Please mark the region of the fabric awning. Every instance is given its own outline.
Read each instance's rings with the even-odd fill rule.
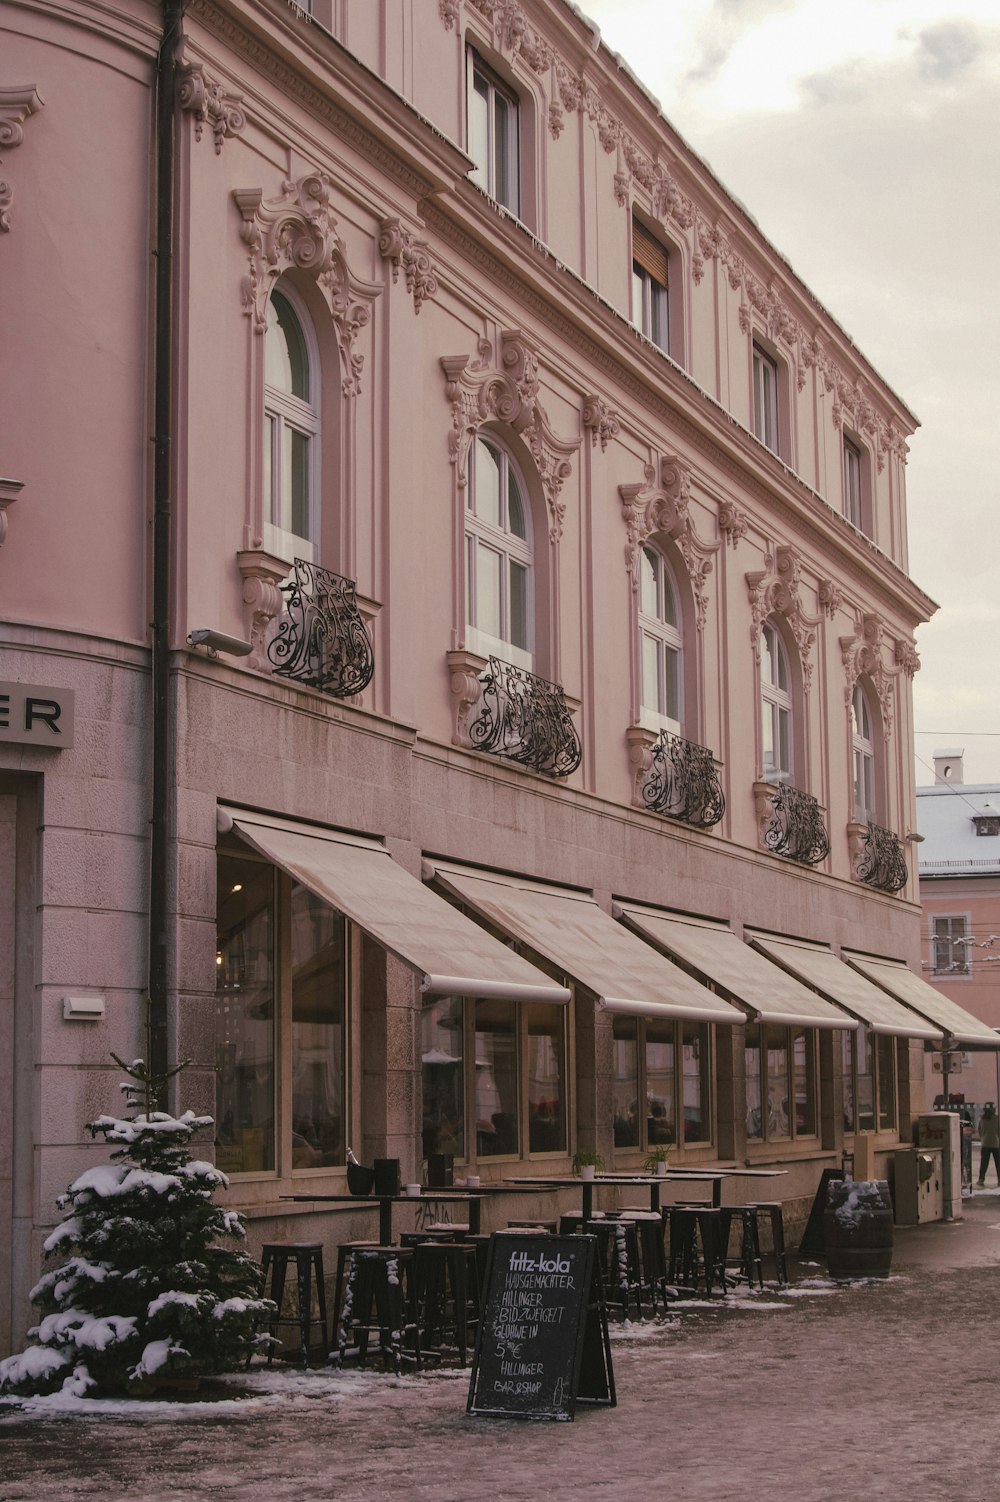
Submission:
[[[856,1029],[857,1021],[824,998],[815,994],[737,937],[727,926],[665,913],[633,903],[617,903],[614,910],[647,939],[724,988],[725,992],[749,1008],[756,1021],[789,1026]]]
[[[828,947],[774,935],[752,934],[749,939],[754,947],[867,1025],[875,1033],[941,1042],[942,1030],[840,960]]]
[[[398,865],[379,842],[232,807],[220,806],[220,825],[234,829],[243,840],[369,934],[378,943],[422,975],[423,992],[566,1003],[570,993],[521,956],[491,936]]]
[[[920,978],[901,961],[844,951],[844,958],[852,967],[939,1027],[947,1035],[949,1044],[956,1043],[966,1048],[987,1049],[1000,1049],[1000,1037],[994,1030]]]
[[[610,1012],[728,1024],[743,1023],[743,1014],[690,977],[610,918],[587,893],[440,862],[426,863],[425,873],[495,928],[519,940],[597,996],[599,1006]]]

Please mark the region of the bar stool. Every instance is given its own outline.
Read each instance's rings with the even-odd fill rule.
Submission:
[[[302,1364],[309,1365],[310,1332],[314,1324],[319,1325],[324,1349],[327,1341],[327,1323],[324,1279],[321,1243],[271,1242],[262,1245],[262,1296],[270,1298],[276,1306],[276,1314],[269,1322],[269,1333],[281,1324],[294,1324],[299,1327]],[[282,1307],[289,1262],[295,1263],[298,1304],[297,1314],[283,1316]],[[318,1317],[312,1316],[314,1275]],[[274,1344],[268,1350],[268,1366],[273,1362]]]
[[[624,1209],[621,1217],[635,1225],[637,1235],[640,1266],[640,1291],[644,1288],[649,1290],[651,1310],[656,1315],[658,1296],[662,1301],[664,1312],[669,1311],[669,1301],[667,1293],[667,1272],[665,1246],[665,1222],[660,1212],[636,1209]]]
[[[474,1242],[449,1241],[422,1241],[413,1250],[413,1271],[411,1285],[410,1316],[415,1335],[417,1364],[430,1348],[436,1334],[438,1341],[438,1355],[448,1334],[452,1332],[462,1368],[466,1366],[469,1343],[469,1326],[478,1322],[480,1311],[480,1268],[478,1248]]]
[[[667,1279],[670,1284],[678,1283],[696,1287],[700,1277],[704,1279],[707,1294],[711,1294],[716,1283],[726,1292],[725,1266],[721,1244],[721,1211],[717,1208],[698,1205],[672,1205],[668,1207],[669,1250]]]
[[[781,1202],[756,1202],[755,1207],[759,1215],[766,1216],[769,1222],[771,1237],[770,1253],[774,1260],[776,1282],[780,1285],[787,1285],[789,1281],[783,1221],[783,1206]]]
[[[635,1299],[637,1317],[643,1318],[642,1294],[643,1290],[638,1237],[635,1221],[603,1218],[587,1222],[584,1229],[586,1234],[595,1236],[607,1303],[616,1302],[620,1307],[623,1318],[628,1318],[630,1297]]]
[[[355,1341],[359,1364],[363,1365],[367,1359],[369,1339],[372,1331],[378,1331],[380,1348],[386,1370],[391,1363],[396,1374],[400,1371],[404,1336],[409,1332],[405,1317],[408,1301],[402,1282],[412,1267],[413,1250],[397,1246],[383,1246],[375,1244],[355,1244],[351,1249],[350,1266],[336,1333],[336,1361],[342,1364],[352,1337]]]
[[[524,1230],[534,1230],[540,1233],[549,1234],[556,1234],[558,1226],[557,1220],[508,1220],[507,1229]]]
[[[733,1261],[750,1288],[756,1283],[762,1292],[764,1286],[757,1206],[751,1204],[740,1206],[728,1206],[720,1208],[720,1235],[723,1267],[728,1268]],[[740,1241],[738,1258],[730,1258],[729,1248],[732,1226],[736,1220],[740,1226]]]
[[[345,1275],[349,1275],[349,1268],[352,1257],[359,1248],[377,1246],[377,1242],[370,1240],[357,1240],[339,1244],[333,1308],[333,1321],[331,1329],[331,1337],[335,1344],[340,1321],[345,1279]]]

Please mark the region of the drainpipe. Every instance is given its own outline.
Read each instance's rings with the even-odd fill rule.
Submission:
[[[170,755],[174,731],[169,702],[172,440],[171,430],[173,302],[173,211],[175,160],[176,52],[187,0],[162,0],[162,38],[157,58],[155,130],[156,186],[154,342],[153,483],[151,670],[152,710],[150,867],[148,958],[148,1063],[153,1072],[162,1076],[168,1069],[168,953],[167,880],[170,797]],[[159,1100],[160,1109],[166,1109],[166,1099]]]

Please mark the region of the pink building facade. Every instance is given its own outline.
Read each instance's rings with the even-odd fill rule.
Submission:
[[[0,467],[0,840],[7,880],[0,891],[0,1241],[14,1252],[0,1299],[0,1346],[18,1339],[56,1196],[94,1155],[81,1126],[117,1098],[111,1053],[183,1061],[182,1101],[217,1117],[215,1152],[255,1237],[365,1234],[368,1220],[281,1197],[343,1188],[344,1155],[400,1157],[407,1180],[436,1152],[483,1176],[565,1172],[578,1146],[633,1169],[665,1142],[678,1162],[780,1165],[788,1210],[800,1213],[858,1130],[872,1131],[883,1164],[925,1102],[923,1025],[846,963],[865,954],[920,967],[911,705],[915,629],[935,607],[906,574],[905,455],[915,419],[574,7],[557,0],[443,0],[414,7],[399,0],[191,0],[190,5],[0,2],[0,317],[6,397]]]

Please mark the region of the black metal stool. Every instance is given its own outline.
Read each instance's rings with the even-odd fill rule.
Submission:
[[[410,1329],[405,1318],[409,1300],[403,1286],[407,1272],[412,1269],[413,1251],[404,1247],[356,1243],[350,1250],[350,1264],[343,1299],[338,1315],[334,1359],[342,1363],[353,1337],[360,1365],[366,1361],[371,1333],[377,1331],[384,1364],[388,1370],[390,1362],[397,1375],[401,1367],[403,1339]]]
[[[637,1235],[640,1267],[640,1294],[645,1288],[649,1293],[651,1309],[655,1316],[659,1297],[662,1301],[664,1312],[668,1312],[669,1304],[667,1293],[667,1272],[665,1248],[665,1223],[661,1213],[654,1211],[625,1209],[622,1213],[622,1218],[635,1226]]]
[[[299,1328],[303,1363],[308,1365],[311,1327],[319,1324],[324,1350],[327,1342],[327,1323],[322,1252],[322,1245],[317,1243],[275,1242],[262,1245],[262,1296],[270,1298],[276,1306],[276,1315],[269,1323],[270,1333],[281,1324],[296,1324]],[[295,1261],[299,1312],[294,1317],[282,1315],[282,1306],[289,1263]],[[318,1316],[314,1318],[312,1312],[314,1274]],[[272,1363],[274,1351],[273,1344],[268,1351],[268,1365]]]
[[[635,1299],[637,1317],[643,1318],[642,1293],[643,1289],[637,1229],[635,1221],[604,1218],[587,1222],[584,1228],[586,1234],[595,1236],[607,1303],[616,1303],[620,1306],[623,1318],[628,1318],[630,1297]]]
[[[368,1239],[341,1243],[338,1247],[338,1252],[333,1309],[333,1321],[331,1329],[331,1339],[335,1344],[340,1321],[345,1282],[345,1276],[349,1276],[349,1268],[352,1257],[359,1248],[377,1246],[377,1242]]]
[[[759,1215],[768,1217],[771,1236],[771,1246],[770,1253],[774,1259],[776,1280],[779,1285],[787,1285],[789,1281],[783,1222],[783,1206],[781,1202],[756,1202],[755,1207]]]
[[[716,1283],[726,1292],[725,1267],[721,1242],[720,1209],[699,1204],[687,1206],[673,1205],[669,1207],[668,1227],[669,1231],[668,1282],[696,1287],[700,1277],[704,1279],[706,1291],[710,1296]]]
[[[740,1206],[727,1206],[720,1209],[720,1234],[723,1266],[727,1268],[734,1262],[750,1288],[756,1283],[762,1292],[764,1286],[757,1206],[751,1204]],[[729,1249],[733,1222],[738,1222],[740,1227],[740,1240],[738,1256],[731,1259]]]
[[[418,1365],[437,1337],[439,1351],[449,1332],[453,1332],[461,1366],[466,1367],[469,1344],[469,1325],[477,1323],[480,1312],[480,1255],[474,1242],[447,1241],[422,1241],[413,1250],[413,1274],[411,1288],[411,1322],[416,1334],[416,1352]]]

